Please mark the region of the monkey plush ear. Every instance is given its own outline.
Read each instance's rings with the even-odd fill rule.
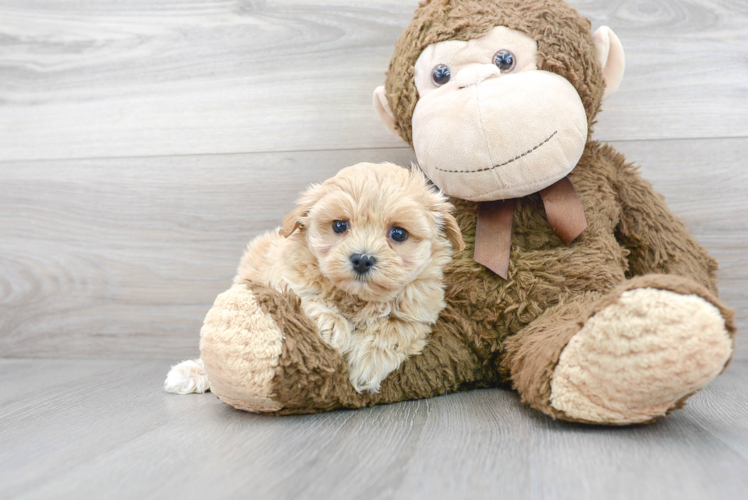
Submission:
[[[593,40],[595,44],[597,58],[603,69],[603,75],[605,83],[604,100],[611,96],[618,88],[623,77],[625,66],[625,61],[624,52],[620,40],[612,30],[606,26],[602,26],[597,29],[593,35]]]
[[[386,95],[385,86],[378,86],[373,93],[373,106],[377,114],[387,130],[393,135],[399,139],[402,139],[397,131],[393,114],[389,106]]]

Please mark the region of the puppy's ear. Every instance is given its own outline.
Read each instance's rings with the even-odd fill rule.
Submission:
[[[460,229],[455,217],[452,215],[453,207],[446,199],[443,194],[439,193],[434,195],[439,196],[439,201],[436,202],[433,209],[441,223],[440,229],[451,244],[454,252],[463,250],[465,246]]]
[[[304,227],[303,219],[306,217],[313,206],[323,196],[323,190],[322,185],[312,185],[301,197],[297,202],[297,206],[284,218],[281,229],[279,231],[280,235],[287,238],[297,230]]]
[[[290,212],[284,219],[279,234],[284,237],[288,238],[294,231],[302,226],[302,218],[308,214],[308,207],[299,205]]]
[[[455,252],[464,250],[465,246],[459,226],[455,218],[451,212],[451,205],[447,205],[445,209],[442,212],[443,225],[442,229],[446,237],[452,245],[453,250]]]
[[[461,231],[456,219],[452,214],[454,207],[447,201],[447,197],[433,185],[430,187],[432,199],[430,203],[433,211],[441,222],[440,229],[451,244],[454,252],[460,251],[464,250],[465,246]],[[411,163],[409,169],[411,175],[419,178],[421,182],[429,184],[428,178],[418,165]]]

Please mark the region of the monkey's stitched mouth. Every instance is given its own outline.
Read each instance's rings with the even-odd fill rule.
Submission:
[[[538,149],[542,146],[550,141],[559,131],[554,131],[550,136],[540,143],[534,147],[519,155],[507,161],[497,165],[490,167],[480,169],[476,170],[449,170],[433,167],[437,170],[448,173],[476,173],[494,170],[495,169],[504,166],[517,160],[523,157],[528,155]]]

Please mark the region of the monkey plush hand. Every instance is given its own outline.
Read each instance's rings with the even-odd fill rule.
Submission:
[[[553,417],[589,423],[617,425],[650,421],[679,407],[725,368],[732,354],[735,331],[732,312],[717,299],[716,264],[621,153],[590,139],[592,125],[604,99],[616,91],[624,70],[623,48],[615,34],[604,26],[592,34],[590,22],[561,0],[434,0],[422,2],[396,46],[384,86],[374,92],[374,107],[387,128],[414,147],[421,169],[452,198],[466,247],[445,271],[447,309],[442,312],[422,354],[410,358],[384,380],[378,393],[357,393],[349,383],[347,363],[318,334],[313,323],[304,316],[297,297],[258,286],[236,285],[218,298],[202,329],[201,350],[212,389],[222,400],[244,410],[274,413],[304,413],[429,397],[460,390],[511,383],[527,404]]]

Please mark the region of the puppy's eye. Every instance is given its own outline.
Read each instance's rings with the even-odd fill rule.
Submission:
[[[516,59],[513,52],[503,49],[495,53],[493,57],[493,63],[499,68],[500,72],[505,73],[511,71],[516,65]]]
[[[433,68],[432,73],[432,80],[434,84],[438,87],[443,85],[449,82],[451,77],[451,72],[448,66],[444,64],[439,64]]]
[[[335,220],[332,225],[333,231],[337,234],[342,234],[346,232],[349,228],[349,224],[347,221],[339,220]]]
[[[404,228],[395,226],[397,227],[390,228],[389,236],[392,240],[396,242],[401,243],[407,240],[408,236],[408,232]]]

